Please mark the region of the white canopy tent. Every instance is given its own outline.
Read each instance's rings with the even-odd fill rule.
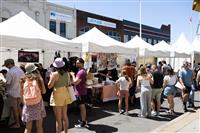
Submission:
[[[193,41],[192,44],[193,49],[195,49],[196,53],[197,51],[200,52],[200,40],[197,36]]]
[[[45,28],[39,24],[34,20],[27,15],[22,11],[22,12],[1,23],[0,24],[0,31],[1,47],[6,47],[15,48],[34,49],[32,48],[47,50],[63,50],[73,52],[81,52],[81,45],[73,42],[56,34],[53,33]]]
[[[192,46],[191,44],[187,39],[184,34],[185,33],[181,33],[181,34],[177,40],[172,45],[176,52],[183,53],[185,53],[189,55],[190,57],[190,54],[194,51],[195,51]]]
[[[150,44],[146,42],[138,36],[137,35],[129,41],[125,43],[125,47],[129,48],[133,48],[138,50],[139,51],[138,56],[143,56],[158,57],[163,57],[163,56],[165,57],[167,53],[168,52],[164,52],[156,49]]]
[[[181,68],[182,64],[184,60],[191,61],[189,62],[193,63],[193,55],[195,50],[193,48],[191,44],[187,39],[184,34],[185,33],[181,33],[181,35],[179,37],[172,46],[174,48],[175,52],[184,53],[185,56],[181,55],[183,56],[179,56],[178,59],[176,55],[175,57],[174,64],[174,70],[176,71]]]
[[[69,52],[81,52],[81,44],[77,43],[75,43],[67,39],[53,33],[42,26],[23,12],[20,12],[20,13],[1,23],[0,24],[0,47],[3,48],[13,49],[18,50],[23,49],[27,50],[40,49],[44,51],[45,53],[49,53],[49,51],[56,52],[54,51],[59,50],[64,53]],[[43,55],[44,60],[43,61],[44,64],[48,65],[53,61],[51,60],[46,59],[45,55]],[[54,56],[54,53],[50,53],[52,54],[47,55],[47,57],[52,56]],[[2,64],[3,57],[4,58],[2,54],[1,55],[1,64]],[[10,57],[4,57],[7,58],[12,58]],[[49,63],[45,63],[44,61],[48,62]]]
[[[175,50],[173,46],[169,44],[162,40],[163,41],[161,41],[153,46],[156,50],[159,50],[165,52],[169,52],[167,53],[166,53],[166,57],[188,57],[188,55],[184,53],[181,53]]]
[[[124,43],[118,41],[108,36],[99,30],[95,27],[93,28],[87,32],[77,37],[72,40],[73,42],[82,43],[82,52],[88,52],[105,53],[110,53],[127,54],[133,54],[137,51],[135,49],[127,48],[124,47]]]

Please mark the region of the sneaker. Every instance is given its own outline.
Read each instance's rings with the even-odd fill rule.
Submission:
[[[170,115],[175,115],[174,111],[170,110],[169,110],[166,112]]]
[[[159,116],[161,114],[158,112],[157,111],[156,116]]]
[[[151,114],[152,116],[156,116],[157,115],[156,111],[152,111]]]
[[[184,112],[188,112],[188,109],[186,108],[184,108]]]
[[[196,109],[196,106],[193,104],[192,104],[187,107],[191,108]]]
[[[140,114],[138,114],[138,117],[142,118],[146,118],[147,117]]]
[[[83,121],[80,123],[75,125],[76,128],[86,127],[86,125],[87,125],[85,121]],[[79,122],[80,122],[80,121],[79,120]]]
[[[122,110],[118,113],[123,114],[125,112]]]
[[[127,116],[129,115],[129,112],[127,112],[123,113]]]

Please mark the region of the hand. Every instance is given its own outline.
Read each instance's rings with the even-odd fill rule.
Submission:
[[[70,72],[71,77],[72,76],[75,76],[75,73],[74,72]]]
[[[120,96],[120,91],[117,91],[117,96]]]

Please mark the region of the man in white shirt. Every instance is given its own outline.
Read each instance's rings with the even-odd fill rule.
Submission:
[[[8,59],[4,61],[4,65],[3,66],[7,67],[9,70],[6,75],[6,90],[8,94],[8,100],[10,104],[11,109],[11,113],[13,113],[14,114],[15,124],[10,127],[13,128],[19,128],[20,126],[21,110],[20,104],[21,104],[20,86],[20,80],[23,76],[24,78],[24,73],[19,67],[15,66],[14,60],[12,59]]]

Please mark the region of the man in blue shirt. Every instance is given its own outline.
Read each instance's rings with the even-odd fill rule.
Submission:
[[[190,92],[192,88],[191,88],[193,84],[193,73],[191,69],[189,67],[189,62],[185,61],[184,60],[183,67],[179,72],[179,80],[182,86],[183,90],[182,100],[183,100],[184,111],[186,112],[188,111],[186,106],[187,104],[187,100],[188,102]],[[193,104],[192,105],[194,108],[194,103],[191,102],[191,100],[189,100],[189,104]]]

